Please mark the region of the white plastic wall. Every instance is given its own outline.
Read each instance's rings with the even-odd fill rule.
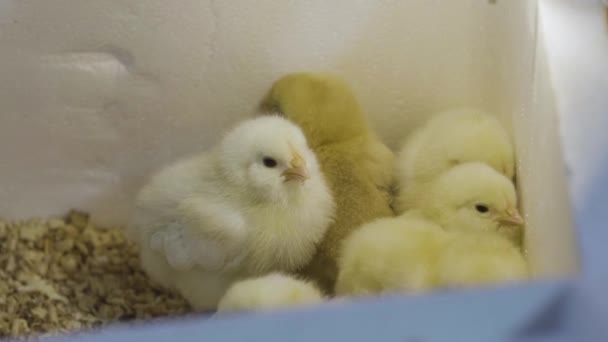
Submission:
[[[544,68],[536,53],[536,1],[519,0],[401,1],[338,0],[286,1],[275,0],[245,1],[184,0],[177,2],[158,0],[137,1],[117,0],[84,1],[76,0],[33,1],[0,1],[0,165],[0,217],[13,219],[60,214],[73,207],[91,210],[96,221],[103,223],[123,223],[130,209],[132,197],[144,176],[163,163],[210,146],[227,126],[250,114],[273,81],[286,72],[305,70],[328,71],[341,75],[351,83],[376,128],[391,147],[434,111],[462,105],[479,106],[497,113],[507,126],[515,128],[520,163],[518,180],[522,189],[524,210],[530,223],[529,246],[531,259],[541,275],[565,274],[575,268],[575,255],[558,138]]]

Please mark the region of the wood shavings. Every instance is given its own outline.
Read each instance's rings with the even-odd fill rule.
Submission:
[[[67,299],[58,293],[53,286],[46,281],[35,274],[29,274],[24,277],[26,285],[22,285],[16,284],[16,288],[17,292],[27,293],[30,292],[38,292],[45,295],[47,298],[67,303]]]
[[[41,238],[46,233],[47,227],[40,225],[34,225],[30,226],[26,226],[22,227],[19,231],[19,236],[22,240],[29,241],[35,241]]]
[[[152,283],[140,268],[137,249],[124,235],[120,228],[109,229],[97,227],[90,222],[88,214],[73,210],[64,218],[54,218],[47,220],[31,220],[23,222],[0,222],[0,337],[19,337],[63,333],[75,330],[98,327],[112,322],[184,314],[192,311],[186,301],[178,295],[169,292]]]

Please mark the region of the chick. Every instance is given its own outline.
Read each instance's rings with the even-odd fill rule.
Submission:
[[[433,117],[411,135],[404,143],[398,152],[396,164],[396,177],[400,188],[395,203],[396,212],[401,213],[413,206],[430,181],[449,168],[460,163],[475,161],[484,162],[512,180],[515,170],[513,149],[509,136],[495,117],[476,110],[468,109],[461,109],[443,112]]]
[[[301,270],[300,274],[316,281],[323,291],[328,294],[332,294],[337,272],[337,259],[340,242],[362,224],[377,218],[394,215],[391,209],[394,165],[394,154],[381,142],[371,128],[352,91],[344,81],[331,75],[311,73],[291,73],[276,81],[262,103],[262,109],[270,111],[278,111],[301,127],[311,147],[315,151],[336,201],[336,218],[309,265]]]
[[[333,217],[334,202],[314,154],[309,148],[301,130],[287,119],[276,116],[266,116],[242,122],[228,132],[219,144],[210,151],[178,162],[163,169],[153,177],[138,195],[130,229],[131,234],[141,247],[142,268],[157,282],[166,287],[176,289],[198,310],[214,310],[228,287],[236,280],[275,271],[294,271],[304,266],[311,258]]]
[[[365,225],[349,236],[344,242],[339,261],[339,272],[336,283],[335,292],[337,296],[363,296],[380,293],[401,291],[422,292],[428,291],[438,286],[437,267],[437,260],[448,239],[448,234],[440,226],[420,217],[399,216],[379,219]]]
[[[514,187],[508,178],[483,163],[473,162],[458,165],[440,175],[429,187],[430,191],[419,204],[423,205],[395,218],[385,218],[366,224],[344,241],[341,253],[336,291],[337,295],[359,295],[395,291],[409,291],[418,292],[443,287],[454,287],[511,280],[525,279],[527,275],[526,263],[521,252],[512,238],[513,232],[524,223],[518,211]]]
[[[526,261],[519,249],[510,241],[501,235],[491,232],[445,231],[438,225],[415,214],[407,213],[399,217],[382,219],[369,223],[354,233],[345,241],[339,265],[340,270],[336,284],[335,293],[340,296],[364,296],[394,292],[422,293],[441,288],[458,288],[519,281],[527,278],[528,272]]]
[[[525,257],[517,247],[503,236],[490,232],[474,233],[454,233],[450,241],[440,253],[437,268],[438,283],[444,287],[468,287],[489,284],[516,282],[526,278],[529,272]]]
[[[287,275],[275,272],[267,275],[255,278],[239,281],[233,284],[219,302],[217,312],[220,313],[244,311],[264,311],[297,306],[305,306],[323,303],[324,298],[319,289],[309,282]]]

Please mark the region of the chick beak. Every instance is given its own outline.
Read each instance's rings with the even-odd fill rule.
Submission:
[[[511,208],[506,210],[505,214],[499,218],[499,221],[504,224],[509,225],[519,226],[523,226],[525,222],[523,218],[519,212],[516,208]]]
[[[302,182],[303,182],[309,178],[309,173],[304,160],[300,155],[294,152],[293,158],[290,162],[290,168],[286,169],[282,174],[285,182],[296,180]]]

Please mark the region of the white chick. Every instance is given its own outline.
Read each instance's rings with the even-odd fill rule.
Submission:
[[[310,282],[287,275],[275,272],[264,276],[239,281],[233,284],[219,302],[218,307],[218,313],[249,311],[266,311],[290,307],[315,305],[323,302],[324,298],[319,289]]]
[[[514,187],[510,180],[484,163],[472,162],[457,165],[441,175],[429,186],[429,192],[417,203],[421,206],[397,217],[380,219],[364,225],[344,241],[339,260],[339,272],[335,290],[338,295],[363,295],[397,291],[420,292],[442,287],[453,287],[525,279],[527,275],[527,268],[524,258],[516,244],[512,240],[513,235],[524,222],[518,211]]]
[[[395,202],[395,209],[399,214],[414,206],[420,195],[425,191],[425,187],[436,177],[449,168],[460,163],[476,161],[483,162],[487,164],[510,179],[513,179],[515,171],[514,153],[510,138],[500,123],[494,116],[472,109],[459,109],[444,112],[434,116],[408,137],[399,150],[396,163],[396,176],[400,188]]]
[[[166,287],[176,289],[198,310],[214,310],[227,288],[236,280],[275,271],[293,271],[308,263],[332,219],[334,211],[334,201],[322,175],[315,155],[308,147],[304,136],[298,127],[286,119],[276,116],[264,116],[240,123],[229,132],[216,147],[206,153],[180,161],[161,170],[139,193],[130,230],[141,249],[141,260],[143,268],[153,280]]]

